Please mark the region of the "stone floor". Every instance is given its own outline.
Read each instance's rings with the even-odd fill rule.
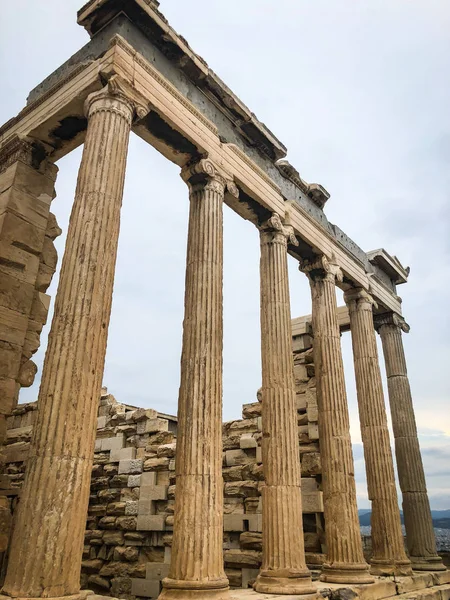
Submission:
[[[398,600],[450,600],[450,571],[416,574],[411,577],[385,578],[378,578],[374,584],[357,586],[344,586],[336,584],[327,584],[316,582],[317,588],[317,595],[304,596],[296,595],[280,595],[260,594],[252,590],[233,590],[231,594],[232,600],[308,600],[328,598],[332,600],[381,600],[394,597]]]

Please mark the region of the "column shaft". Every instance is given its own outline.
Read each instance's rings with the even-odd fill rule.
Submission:
[[[261,286],[262,397],[262,453],[265,484],[262,489],[263,507],[263,564],[255,586],[256,591],[264,593],[295,594],[314,593],[310,573],[306,566],[303,533],[300,462],[299,454],[297,417],[293,371],[291,322],[287,257],[287,238],[291,233],[291,242],[298,244],[291,229],[283,226],[278,215],[274,215],[263,227],[261,233],[261,259],[260,264]]]
[[[408,327],[397,315],[389,314],[376,317],[375,323],[381,337],[387,375],[391,414],[394,435],[398,475],[403,498],[403,509],[406,532],[407,547],[414,570],[445,570],[442,560],[437,554],[435,537],[416,425],[413,403],[408,376],[402,338],[402,329]]]
[[[78,594],[80,589],[80,573],[96,427],[97,409],[102,380],[111,305],[128,142],[134,106],[124,98],[107,89],[90,96],[87,103],[88,128],[69,228],[38,400],[38,414],[13,536],[4,592],[14,597],[54,597]]]
[[[403,540],[392,456],[376,341],[373,319],[373,300],[370,295],[361,289],[346,291],[345,299],[349,309],[361,433],[364,451],[369,498],[372,503],[371,525],[372,529],[372,573],[378,575],[408,575],[412,573],[410,561],[406,557]]]
[[[223,290],[223,204],[225,184],[210,161],[204,160],[182,173],[190,188],[190,202],[185,299],[185,311],[178,414],[178,429],[176,467],[176,499],[172,559],[169,577],[164,580],[161,599],[195,599],[200,598],[220,600],[228,598],[228,581],[224,573],[223,550],[222,408]]]
[[[323,474],[324,507],[328,553],[321,577],[322,581],[340,583],[370,583],[374,581],[368,572],[369,568],[364,560],[357,507],[350,429],[340,338],[340,332],[336,313],[337,309],[335,285],[336,277],[343,277],[338,268],[329,264],[324,256],[311,263],[304,261],[302,268],[309,276],[312,293],[313,346],[317,383],[317,395],[319,414],[319,435]]]

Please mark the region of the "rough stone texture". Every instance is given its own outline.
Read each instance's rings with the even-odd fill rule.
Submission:
[[[261,228],[261,255],[260,266],[261,288],[262,400],[262,448],[264,483],[262,490],[263,510],[263,560],[261,570],[255,585],[255,590],[264,593],[304,594],[313,592],[311,575],[306,566],[302,524],[301,478],[298,441],[292,354],[292,338],[287,260],[287,245],[289,236],[296,243],[292,228],[284,227],[279,216],[275,214]]]
[[[38,370],[31,358],[39,347],[41,330],[46,322],[50,298],[45,293],[55,270],[57,257],[53,241],[61,232],[56,223],[55,217],[49,211],[51,202],[55,196],[54,185],[58,168],[41,158],[37,145],[24,138],[15,137],[0,150],[0,453],[0,556],[6,549],[10,533],[12,492],[7,489],[8,479],[3,478],[4,451],[6,427],[5,420],[16,406],[20,387],[30,387]]]
[[[312,313],[314,337],[314,358],[318,389],[319,430],[323,471],[323,482],[327,548],[327,562],[323,566],[322,581],[338,583],[371,583],[373,579],[368,572],[369,567],[364,559],[360,533],[357,509],[353,459],[350,435],[350,428],[337,311],[335,283],[337,277],[343,277],[338,269],[323,256],[312,262],[303,261],[302,269],[309,277],[312,295]]]
[[[223,203],[226,183],[210,160],[202,160],[183,171],[182,175],[190,190],[190,205],[185,294],[185,310],[181,364],[181,379],[178,409],[178,450],[176,460],[176,492],[171,566],[168,577],[164,579],[161,599],[190,598],[194,594],[206,594],[208,598],[227,599],[229,584],[224,572],[223,553],[222,407],[223,327]]]
[[[403,500],[403,507],[408,551],[414,570],[446,570],[436,551],[436,543],[431,513],[418,437],[411,391],[408,376],[401,332],[410,330],[402,319],[393,314],[386,314],[376,317],[375,324],[382,341],[387,377],[398,474]]]
[[[82,564],[82,586],[103,594],[107,593],[130,600],[138,590],[155,590],[159,594],[162,579],[167,575],[171,552],[175,489],[175,464],[172,459],[163,471],[156,462],[160,455],[175,454],[177,419],[148,410],[138,409],[119,403],[103,389],[98,411],[97,433]],[[243,420],[223,423],[224,531],[224,566],[232,587],[246,587],[255,581],[262,559],[262,509],[261,402],[243,406]],[[307,405],[297,410],[300,455],[302,463],[303,524],[307,563],[316,569],[323,563],[325,544],[319,448],[300,433],[307,416]],[[37,414],[37,403],[19,406],[8,419],[8,426],[6,478],[13,498],[17,497],[23,482],[32,430]],[[316,406],[314,370],[310,335],[308,341],[299,345],[299,339],[294,340],[294,347],[302,346],[307,349],[294,352],[294,364],[298,367],[307,365],[310,375],[297,388],[297,397],[308,391],[308,408]],[[115,459],[116,452],[125,452],[146,463],[153,460],[151,469],[138,474],[118,474],[119,464]],[[256,445],[243,449],[242,465],[226,467],[228,452],[240,449],[241,440],[253,439]],[[162,431],[138,434],[137,430],[141,423],[157,417]]]
[[[371,522],[372,530],[372,544],[371,573],[379,575],[397,575],[404,576],[412,574],[411,564],[406,556],[403,539],[393,463],[381,375],[379,364],[375,330],[373,324],[373,311],[374,299],[363,289],[351,289],[345,293],[345,300],[349,309],[360,424],[363,444],[368,488],[368,494],[372,510]]]
[[[102,92],[91,95],[87,104],[89,122],[71,219],[38,401],[38,416],[13,534],[4,591],[14,597],[64,596],[79,593],[79,576],[84,528],[84,516],[87,511],[97,415],[97,400],[101,386],[111,305],[121,206],[128,142],[134,106],[122,96],[111,82]]]

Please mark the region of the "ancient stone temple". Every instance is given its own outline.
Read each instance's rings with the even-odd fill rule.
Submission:
[[[24,110],[0,128],[0,409],[2,454],[0,549],[3,553],[2,598],[85,598],[94,593],[127,599],[226,600],[291,597],[432,598],[450,598],[450,575],[437,554],[403,346],[403,335],[407,330],[396,286],[407,282],[408,271],[384,249],[366,253],[326,218],[324,208],[330,196],[320,184],[308,184],[286,159],[287,149],[168,24],[155,0],[90,0],[77,15],[92,40],[31,92]],[[180,389],[177,418],[116,401],[102,386],[129,137],[134,132],[178,166],[190,204]],[[223,203],[254,224],[260,234],[262,387],[257,400],[243,407],[243,420],[222,424],[223,268]],[[53,242],[61,232],[51,211],[58,160],[83,143],[83,151],[37,404],[16,405],[20,388],[32,384],[36,370],[33,360],[51,300],[46,293],[58,262]],[[372,503],[372,553],[365,556],[359,528],[349,418],[340,339],[344,330],[351,330],[360,420],[370,499]],[[311,288],[311,316],[291,321],[287,256],[295,257]],[[376,333],[382,341],[406,530],[406,548],[403,539]],[[346,307],[336,307],[336,286],[344,291]]]

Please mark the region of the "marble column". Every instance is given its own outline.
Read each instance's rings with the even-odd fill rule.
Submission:
[[[326,582],[341,583],[372,583],[374,579],[369,572],[369,566],[364,560],[357,507],[353,457],[350,434],[350,426],[342,357],[339,325],[337,320],[336,279],[342,280],[342,274],[339,268],[329,262],[323,255],[314,261],[302,261],[301,270],[307,274],[310,281],[312,297],[313,345],[317,384],[317,396],[319,415],[319,431],[324,497],[324,509],[326,525],[327,560],[323,567],[321,580]]]
[[[436,551],[436,544],[431,513],[418,437],[411,391],[408,377],[401,331],[408,332],[409,328],[402,318],[392,313],[375,316],[375,326],[381,337],[386,368],[392,423],[394,433],[397,468],[403,499],[403,508],[408,552],[414,570],[439,571],[446,569]]]
[[[346,291],[344,298],[349,310],[360,425],[364,451],[369,500],[372,504],[371,526],[372,530],[372,549],[371,570],[372,574],[385,576],[394,575],[412,575],[411,562],[407,559],[404,547],[394,470],[381,375],[379,364],[375,332],[373,325],[373,307],[375,303],[371,295],[362,288]]]
[[[260,232],[261,252],[260,268],[261,286],[262,407],[262,457],[265,483],[262,489],[263,521],[263,558],[261,570],[254,587],[257,592],[277,594],[310,594],[315,592],[305,560],[302,517],[301,479],[298,431],[293,369],[290,300],[287,261],[287,244],[299,245],[292,228],[283,226],[279,216],[275,213],[262,227]]]
[[[88,126],[65,250],[38,400],[38,413],[12,540],[8,568],[3,593],[13,597],[60,597],[80,594],[80,575],[96,429],[98,402],[101,388],[111,307],[121,208],[129,135],[136,105],[124,95],[118,79],[114,77],[104,89],[89,96],[86,103]]]
[[[229,598],[229,584],[224,572],[223,549],[222,407],[223,291],[223,207],[225,182],[210,160],[203,160],[184,170],[181,175],[190,188],[190,202],[185,297],[185,310],[181,364],[181,382],[179,394],[176,469],[176,502],[171,565],[169,575],[164,581],[160,599],[189,600],[205,599],[224,600]]]

